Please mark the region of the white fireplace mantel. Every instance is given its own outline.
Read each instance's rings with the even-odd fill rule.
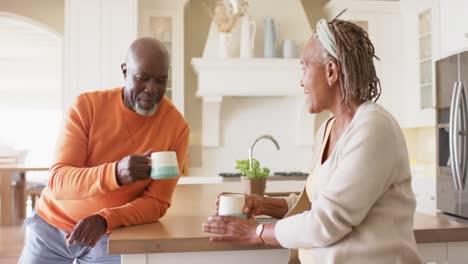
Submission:
[[[198,87],[197,96],[205,98],[210,97],[237,96],[289,96],[301,94],[303,92],[298,88],[301,75],[301,67],[299,59],[265,59],[261,58],[249,59],[216,59],[194,58],[192,63],[198,75]]]
[[[265,59],[261,58],[247,59],[239,59],[193,58],[192,64],[198,76],[198,85],[197,96],[203,98],[202,145],[208,147],[215,147],[219,146],[220,114],[223,97],[228,96],[257,97],[288,96],[292,96],[303,101],[304,97],[303,91],[299,85],[302,71],[299,59]],[[303,114],[299,113],[296,131],[304,131],[304,140],[310,140],[309,128],[303,128],[310,125],[313,130],[313,122],[304,122]],[[301,132],[295,134],[297,138],[296,142],[301,145],[304,141],[302,139]],[[299,104],[298,111],[303,111],[304,107]],[[313,119],[313,116],[307,114],[308,118]]]

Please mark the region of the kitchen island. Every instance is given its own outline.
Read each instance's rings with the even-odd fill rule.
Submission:
[[[189,184],[177,186],[174,196],[173,205],[165,216],[158,222],[142,225],[119,228],[112,233],[109,240],[108,250],[110,254],[122,254],[122,264],[135,263],[163,263],[167,264],[176,263],[220,263],[226,264],[271,263],[287,263],[288,255],[288,250],[263,246],[242,246],[231,243],[214,243],[209,241],[209,234],[203,233],[201,226],[208,216],[214,213],[214,202],[218,193],[223,191],[230,192],[240,191],[240,185],[233,183],[224,183],[220,184]],[[468,222],[450,220],[443,216],[415,213],[414,231],[420,252],[425,261],[436,263],[465,264],[468,257]],[[297,190],[277,190],[271,186],[267,191],[299,191]]]

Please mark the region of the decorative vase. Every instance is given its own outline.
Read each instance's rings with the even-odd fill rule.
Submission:
[[[273,19],[267,16],[264,20],[264,57],[267,58],[274,58],[276,57],[276,53],[277,45],[276,47],[277,39],[277,31],[275,23]]]
[[[218,57],[221,58],[228,58],[232,57],[231,51],[232,47],[232,34],[229,32],[218,32],[219,39],[218,46]]]
[[[266,177],[264,177],[259,179],[255,179],[251,180],[244,176],[242,176],[241,179],[241,183],[244,195],[245,194],[256,194],[262,196],[264,195],[266,187]]]
[[[256,22],[248,17],[249,16],[243,16],[241,20],[241,30],[240,51],[240,57],[243,58],[249,58],[253,57],[253,52],[254,44],[256,29]]]

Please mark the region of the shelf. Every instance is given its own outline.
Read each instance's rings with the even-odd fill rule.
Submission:
[[[420,88],[432,87],[433,84],[431,83],[428,83],[420,85]]]

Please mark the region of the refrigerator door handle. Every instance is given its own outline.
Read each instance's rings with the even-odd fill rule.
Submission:
[[[456,161],[456,151],[457,153],[455,146],[455,125],[456,121],[455,116],[456,109],[455,107],[456,103],[456,99],[458,92],[458,82],[455,82],[453,88],[451,102],[450,106],[449,127],[449,153],[450,161],[451,165],[452,177],[454,184],[455,189],[459,191],[459,185],[457,171],[456,167],[458,167]]]
[[[462,181],[461,183],[462,175],[462,169],[464,162],[462,157],[460,157],[460,154],[463,155],[464,141],[465,138],[460,133],[463,128],[464,123],[463,116],[463,112],[460,110],[463,110],[463,98],[465,95],[465,93],[461,87],[461,83],[458,81],[458,85],[457,94],[455,100],[455,104],[454,119],[453,130],[454,134],[453,141],[455,158],[454,160],[456,165],[455,168],[457,175],[458,187],[460,191],[462,188]]]
[[[459,190],[462,188],[461,183],[462,170],[461,169],[461,156],[460,158],[461,151],[460,136],[460,125],[463,125],[461,109],[462,109],[461,101],[464,94],[463,90],[461,88],[460,82],[458,82],[455,102],[454,121],[453,127],[454,133],[453,132],[454,140],[453,138],[454,150],[454,158],[456,174]]]
[[[461,95],[462,109],[461,116],[461,123],[462,125],[461,130],[458,131],[458,136],[461,137],[462,156],[461,159],[461,174],[459,174],[459,185],[461,190],[465,189],[466,176],[467,172],[467,139],[466,135],[468,123],[467,121],[468,115],[468,108],[466,96],[466,92],[464,90],[464,85],[461,80],[459,83],[459,88]]]

